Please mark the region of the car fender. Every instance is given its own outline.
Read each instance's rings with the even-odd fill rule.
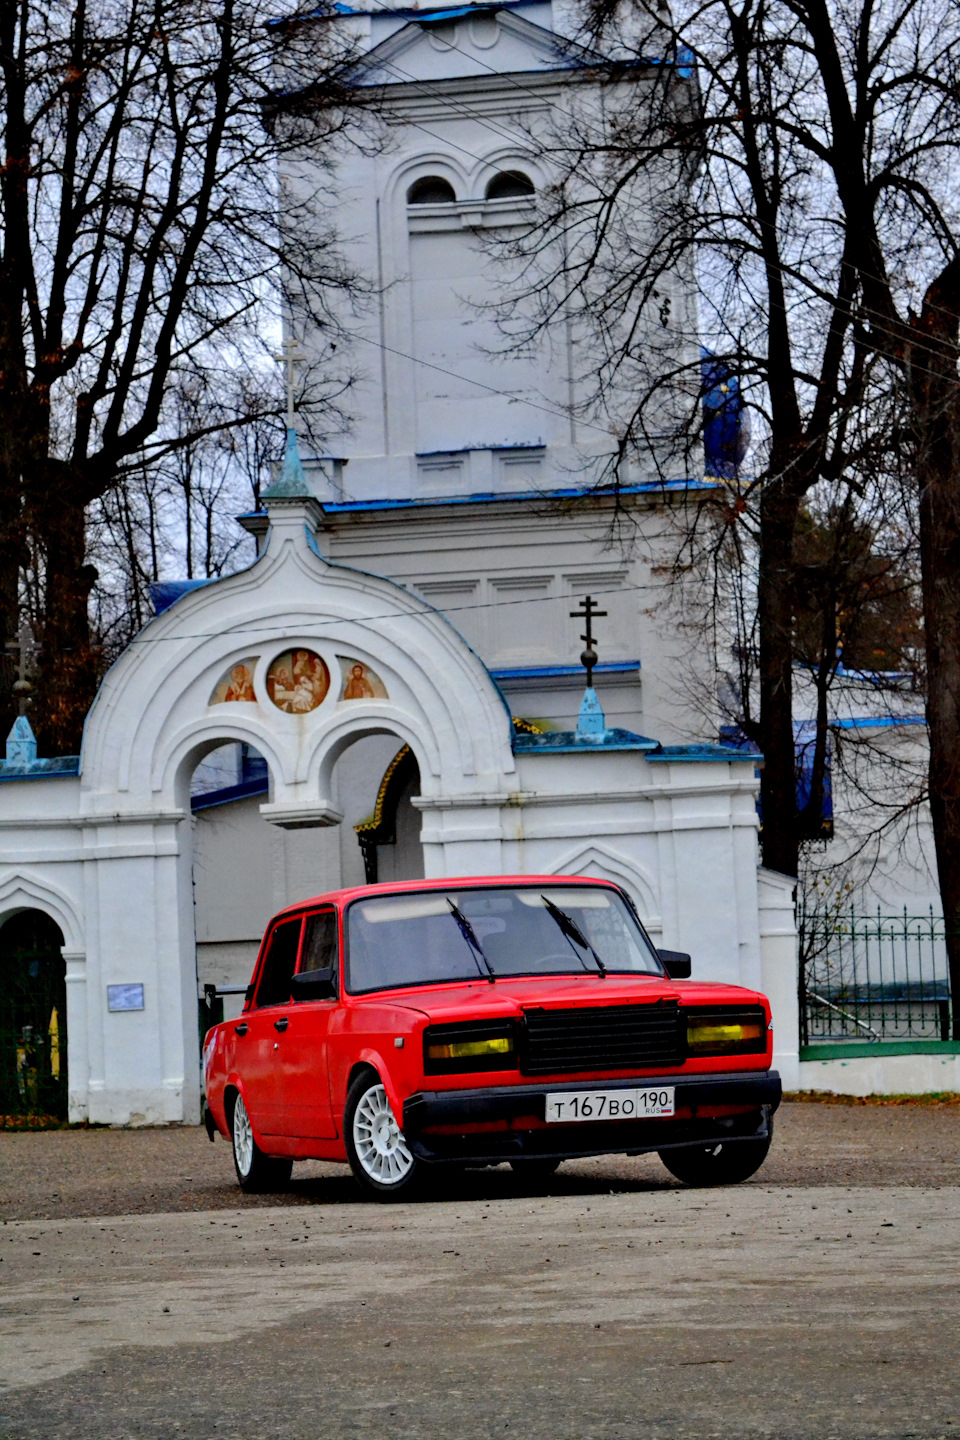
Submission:
[[[261,1133],[251,1114],[246,1098],[244,1086],[240,1076],[235,1072],[231,1072],[224,1084],[221,1094],[221,1100],[220,1109],[226,1122],[226,1108],[223,1097],[228,1089],[236,1089],[244,1100],[255,1142],[264,1151],[268,1148],[263,1145]],[[232,1140],[232,1136],[229,1126],[222,1132],[226,1138]],[[213,1118],[217,1118],[215,1111]]]
[[[357,1052],[357,1062],[361,1062],[369,1065],[376,1070],[383,1084],[392,1110],[398,1125],[402,1127],[403,1113],[403,1100],[382,1054],[375,1047],[366,1046]]]

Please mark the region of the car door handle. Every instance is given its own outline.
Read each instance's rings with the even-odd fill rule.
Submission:
[[[235,1026],[235,1033],[240,1036],[242,1036],[246,1034],[248,1030],[248,1025],[245,1021]]]
[[[281,1017],[274,1022],[274,1028],[278,1031],[285,1032],[289,1024],[289,1017]]]

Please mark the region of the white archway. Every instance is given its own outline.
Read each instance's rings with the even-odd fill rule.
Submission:
[[[109,672],[88,718],[82,757],[83,809],[172,815],[184,807],[183,778],[201,753],[228,738],[248,742],[267,758],[274,784],[268,817],[279,823],[336,823],[336,813],[324,788],[337,753],[358,733],[380,730],[395,734],[416,751],[425,795],[448,798],[509,793],[516,786],[509,713],[481,661],[447,621],[425,601],[387,580],[327,562],[311,542],[312,501],[272,508],[267,551],[253,568],[188,594],[147,626]],[[339,656],[362,656],[383,679],[386,697],[343,702],[336,684],[311,714],[286,714],[272,705],[263,687],[267,669],[278,652],[300,646],[318,654],[333,677],[339,676]],[[209,703],[219,676],[242,657],[256,657],[255,703]]]
[[[332,782],[337,758],[359,738],[382,733],[410,746],[419,765],[422,802],[437,816],[423,851],[426,874],[500,868],[497,807],[517,789],[510,714],[479,658],[440,613],[416,595],[385,579],[332,563],[321,554],[316,532],[322,512],[310,498],[280,496],[270,501],[270,529],[263,556],[248,570],[188,593],[147,625],[110,670],[88,716],[82,753],[78,821],[95,842],[96,863],[83,883],[88,902],[84,923],[50,902],[73,946],[86,931],[89,1020],[90,1118],[163,1120],[198,1118],[197,934],[193,896],[193,850],[199,822],[191,817],[190,776],[202,756],[227,742],[247,743],[267,761],[270,795],[246,799],[270,825],[255,825],[255,847],[234,851],[224,874],[224,891],[241,876],[261,884],[259,926],[292,898],[332,887],[323,866],[340,817]],[[304,710],[277,702],[276,677],[289,655],[304,651],[327,681]],[[233,936],[245,950],[227,953],[228,927],[202,937],[211,965],[233,966],[246,984],[256,926],[246,911],[245,930]],[[144,1013],[119,1017],[104,1009],[106,986],[118,981],[143,985]],[[358,664],[376,678],[358,698],[348,698],[347,671]],[[223,682],[240,665],[246,678],[234,692]],[[216,893],[217,876],[206,875],[207,893]]]

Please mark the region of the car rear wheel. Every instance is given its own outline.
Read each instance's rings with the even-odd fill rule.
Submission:
[[[694,1187],[720,1186],[740,1183],[754,1174],[765,1160],[772,1140],[772,1133],[763,1139],[739,1141],[732,1143],[720,1143],[705,1147],[698,1146],[658,1151],[661,1160],[669,1171],[686,1185]]]
[[[394,1115],[380,1078],[373,1070],[357,1075],[348,1093],[344,1117],[344,1134],[349,1162],[356,1178],[366,1192],[382,1201],[409,1196],[420,1180],[420,1167],[408,1147]]]
[[[289,1182],[292,1170],[292,1160],[267,1156],[256,1143],[248,1113],[242,1095],[236,1095],[231,1122],[232,1145],[235,1168],[240,1186],[247,1193],[260,1193],[284,1189]]]

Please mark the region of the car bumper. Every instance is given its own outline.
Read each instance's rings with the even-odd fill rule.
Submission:
[[[638,1154],[667,1148],[767,1138],[772,1115],[781,1101],[781,1082],[777,1071],[700,1075],[660,1075],[650,1078],[416,1093],[403,1103],[403,1132],[410,1150],[423,1163],[489,1163],[521,1157],[570,1158],[609,1153]],[[547,1125],[543,1122],[548,1094],[644,1087],[674,1086],[677,1117]]]

